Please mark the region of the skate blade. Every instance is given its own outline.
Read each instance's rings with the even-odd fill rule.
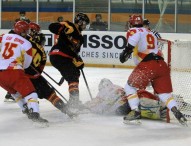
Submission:
[[[123,120],[123,123],[129,125],[141,125],[142,123],[140,119],[135,119],[137,120],[130,120],[132,121],[127,120]]]
[[[5,99],[4,102],[9,103],[16,103],[16,101],[7,99]]]
[[[186,121],[179,121],[180,124],[185,127],[188,127],[188,125]]]

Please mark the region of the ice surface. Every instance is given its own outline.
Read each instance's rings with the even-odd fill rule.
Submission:
[[[69,119],[66,115],[64,115],[56,109],[46,100],[40,100],[40,108],[42,117],[48,119],[50,123],[50,126],[46,128],[38,128],[33,125],[31,121],[26,118],[15,103],[7,103],[3,102],[6,91],[1,88],[0,109],[0,146],[71,146],[139,146],[167,146],[165,145],[173,146],[183,146],[190,145],[191,141],[191,132],[190,128],[181,126],[176,122],[168,124],[163,121],[142,120],[142,125],[127,125],[123,124],[122,116],[105,116],[90,114],[83,114],[78,119],[74,120]],[[115,84],[122,86],[124,86],[131,70],[126,69],[106,68],[87,68],[83,69],[92,94],[94,98],[97,93],[99,81],[103,78],[108,78]],[[80,77],[80,97],[83,102],[90,100],[90,98],[82,76]],[[45,72],[52,76],[58,82],[61,76],[57,70],[51,67],[45,67]],[[61,93],[68,99],[67,86],[65,81],[62,86],[56,86],[52,81],[47,78],[56,88]]]

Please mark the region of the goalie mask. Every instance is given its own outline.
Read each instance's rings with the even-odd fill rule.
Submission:
[[[104,78],[100,81],[98,88],[99,91],[104,88],[106,88],[114,84],[108,79]]]

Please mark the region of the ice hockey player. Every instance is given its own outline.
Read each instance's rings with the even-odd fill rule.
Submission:
[[[92,113],[107,115],[113,114],[120,115],[127,115],[130,111],[131,113],[131,109],[128,103],[125,93],[124,88],[122,88],[122,87],[112,83],[109,79],[105,78],[103,78],[100,82],[98,88],[98,93],[96,97],[91,100],[86,102],[85,105]],[[141,90],[143,91],[139,92],[140,104],[141,115],[143,118],[156,119],[164,119],[166,116],[166,107],[159,101],[157,97],[148,92],[144,90],[145,91]]]
[[[87,15],[83,13],[79,13],[75,16],[74,21],[74,23],[67,21],[52,23],[49,26],[49,30],[53,33],[57,35],[59,35],[58,41],[51,49],[50,54],[49,52],[50,57],[50,61],[53,66],[58,70],[67,82],[69,87],[69,100],[68,104],[70,108],[69,109],[77,112],[80,106],[79,93],[79,84],[80,70],[84,68],[84,63],[81,57],[79,56],[80,48],[84,41],[81,33],[86,27],[89,23],[89,19]]]
[[[39,111],[38,96],[32,83],[29,78],[30,77],[27,77],[24,71],[25,68],[28,68],[32,61],[32,46],[31,44],[26,38],[29,31],[29,25],[27,22],[23,21],[19,21],[15,23],[13,31],[7,34],[3,35],[2,40],[1,54],[0,65],[0,86],[6,90],[14,96],[14,97],[21,98],[21,101],[27,103],[27,108],[28,106],[29,112],[28,117],[33,121],[39,123],[47,124],[48,122],[47,120],[40,117]],[[24,107],[21,108],[24,110]]]
[[[51,87],[47,81],[41,74],[43,70],[46,63],[46,59],[47,59],[45,51],[43,47],[46,41],[45,36],[43,33],[40,33],[40,26],[37,24],[33,22],[32,21],[29,25],[30,33],[27,37],[27,41],[28,39],[32,45],[33,51],[33,55],[32,53],[33,58],[32,62],[28,68],[24,70],[26,71],[25,72],[32,82],[35,88],[38,95],[38,98],[42,99],[46,99],[52,103],[55,107],[61,111],[61,112],[66,113],[66,107],[65,103],[56,95],[55,91]],[[26,103],[21,100],[22,99],[16,96],[12,97],[12,95],[8,93],[7,92],[8,99],[16,97],[16,101],[22,110],[23,113],[28,115],[29,113],[28,107],[27,107]],[[72,113],[67,113],[71,118],[73,116]]]
[[[128,123],[128,122],[141,119],[141,113],[139,107],[140,101],[138,97],[139,90],[144,90],[150,82],[155,92],[161,101],[165,103],[169,110],[173,112],[174,115],[181,124],[186,125],[186,119],[183,115],[177,108],[177,104],[172,95],[172,87],[169,68],[161,55],[160,55],[157,43],[157,38],[152,32],[147,29],[143,27],[143,18],[139,15],[133,14],[129,19],[130,28],[127,33],[127,45],[120,55],[120,62],[123,63],[127,61],[130,57],[136,46],[137,46],[137,58],[134,60],[136,65],[137,65],[129,77],[126,85],[125,86],[125,90],[128,101],[132,111],[124,117],[124,123]]]
[[[30,32],[30,36],[31,36],[29,40],[31,43],[33,47],[33,60],[29,68],[25,69],[25,73],[29,76],[37,92],[39,98],[42,99],[46,99],[51,102],[54,106],[62,112],[66,114],[71,117],[74,116],[71,112],[67,111],[66,105],[63,101],[56,93],[52,87],[49,83],[41,74],[46,64],[47,57],[44,48],[45,40],[46,42],[45,35],[42,33],[40,33],[40,26],[36,23],[33,22],[29,24],[29,27],[32,33],[32,35]]]

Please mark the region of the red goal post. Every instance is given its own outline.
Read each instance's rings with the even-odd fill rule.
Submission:
[[[177,102],[179,110],[183,113],[188,120],[191,120],[191,41],[185,40],[174,40],[172,41],[164,39],[158,39],[159,47],[163,53],[164,54],[164,58],[168,65],[171,72],[171,76],[173,89],[173,95],[175,99]],[[167,122],[169,122],[174,119],[175,119],[173,114],[169,111],[167,111]]]

